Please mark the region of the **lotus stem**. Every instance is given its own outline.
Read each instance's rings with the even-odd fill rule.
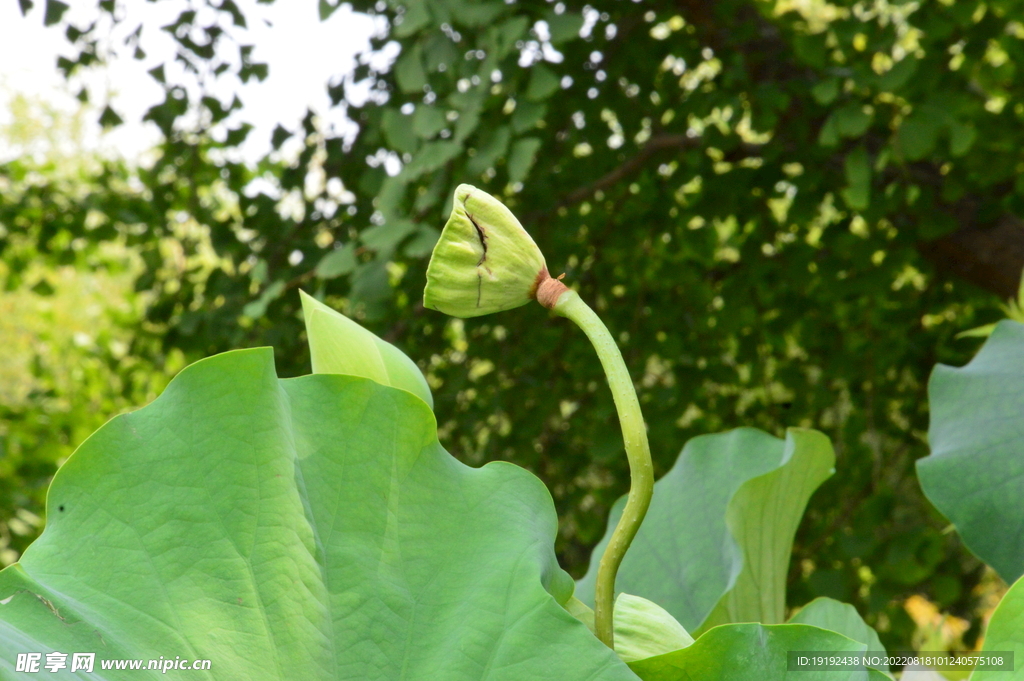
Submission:
[[[596,581],[595,604],[595,628],[597,637],[609,647],[614,649],[613,616],[616,576],[620,565],[646,514],[653,494],[654,476],[646,429],[635,389],[619,349],[604,323],[576,292],[567,288],[555,279],[546,279],[538,293],[538,300],[557,314],[571,320],[581,328],[593,344],[605,372],[618,414],[631,476],[631,483],[626,505],[600,562]]]
[[[460,185],[455,192],[452,212],[428,263],[424,306],[461,318],[474,317],[520,306],[535,298],[541,305],[576,323],[590,339],[603,366],[618,413],[631,475],[631,484],[625,508],[599,564],[597,576],[594,613],[596,634],[608,647],[613,648],[613,615],[616,574],[625,554],[637,532],[649,506],[653,492],[653,470],[645,426],[636,393],[619,349],[605,326],[589,306],[557,278],[551,277],[539,248],[508,208],[493,196],[469,185]]]

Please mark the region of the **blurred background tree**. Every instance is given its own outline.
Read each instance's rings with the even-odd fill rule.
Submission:
[[[447,449],[469,464],[502,458],[530,468],[548,483],[560,515],[559,557],[572,574],[581,575],[612,503],[629,485],[611,401],[595,358],[581,335],[538,307],[463,322],[421,308],[424,267],[459,182],[473,183],[504,199],[535,237],[555,274],[562,271],[614,330],[640,389],[658,474],[668,469],[688,437],[747,424],[780,434],[787,425],[820,428],[832,438],[838,454],[836,474],[815,496],[797,539],[789,593],[793,607],[823,594],[855,603],[891,647],[908,648],[915,625],[903,602],[915,593],[955,616],[971,617],[984,571],[920,494],[912,462],[926,453],[926,380],[935,362],[965,363],[979,343],[955,334],[1001,316],[997,305],[1015,292],[1024,261],[1022,146],[1024,101],[1015,63],[1024,61],[1024,3],[1016,1],[826,2],[819,0],[599,0],[592,2],[417,0],[351,3],[380,27],[356,69],[325,83],[334,105],[356,124],[352,131],[334,129],[311,111],[297,128],[277,127],[270,155],[247,163],[239,152],[252,128],[234,88],[269,72],[232,33],[248,16],[233,0],[164,1],[178,17],[167,26],[130,26],[126,46],[142,59],[147,34],[158,30],[175,38],[178,81],[162,65],[149,71],[166,96],[146,114],[163,136],[150,161],[135,169],[107,162],[73,180],[40,172],[30,183],[18,161],[0,167],[0,245],[8,291],[32,284],[34,263],[78,264],[116,243],[135,263],[125,269],[141,307],[123,355],[106,365],[121,377],[123,357],[137,358],[162,381],[176,368],[173,352],[189,360],[236,347],[274,345],[281,376],[309,371],[296,289],[302,287],[394,342],[420,363],[435,394],[440,436]],[[125,17],[114,0],[98,1],[92,22],[68,24],[63,2],[46,0],[32,17],[62,28],[75,53],[57,64],[70,77],[110,56],[104,33]],[[116,127],[123,116],[106,105],[99,120]],[[979,632],[976,620],[958,645],[970,645]],[[340,6],[320,0],[321,18]]]
[[[5,148],[17,159],[0,166],[0,237],[4,245],[0,263],[0,565],[17,562],[21,552],[41,530],[46,489],[55,470],[87,436],[115,414],[148,402],[162,390],[171,374],[184,366],[182,353],[172,350],[168,359],[157,342],[141,328],[146,298],[132,289],[143,265],[114,230],[94,239],[75,235],[92,234],[107,218],[138,202],[139,192],[128,187],[128,169],[90,152],[81,144],[84,110],[69,115],[39,100],[16,95],[11,98],[11,122],[0,131]]]

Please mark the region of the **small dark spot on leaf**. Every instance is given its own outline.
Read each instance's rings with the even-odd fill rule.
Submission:
[[[793,402],[788,401],[786,402],[781,403],[781,407],[784,409],[789,409],[793,406]]]
[[[59,511],[62,512],[66,509],[65,508],[64,505],[60,505],[58,508]]]

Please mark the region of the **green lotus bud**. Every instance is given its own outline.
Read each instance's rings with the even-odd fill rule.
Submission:
[[[694,643],[694,639],[672,615],[652,601],[625,593],[620,593],[615,600],[613,622],[615,651],[624,662],[630,663],[685,648]],[[595,633],[595,616],[593,610],[573,596],[562,606]]]
[[[628,663],[682,649],[694,643],[694,639],[674,617],[658,605],[644,598],[620,592],[615,601],[614,618],[614,629],[615,651],[623,661]]]
[[[535,298],[540,284],[550,279],[543,256],[536,244],[509,209],[491,195],[470,185],[462,184],[456,188],[452,213],[434,249],[428,266],[424,302],[425,307],[463,318],[473,317],[518,307]]]

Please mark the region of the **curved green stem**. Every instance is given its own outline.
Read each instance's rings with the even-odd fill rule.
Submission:
[[[553,307],[553,311],[577,324],[590,339],[604,368],[618,414],[631,476],[631,484],[626,504],[599,565],[596,584],[595,605],[595,627],[598,638],[610,647],[614,647],[613,632],[613,609],[616,574],[623,558],[637,532],[649,506],[653,491],[653,469],[645,426],[634,387],[618,347],[606,327],[593,310],[572,290],[567,290],[559,296]]]

